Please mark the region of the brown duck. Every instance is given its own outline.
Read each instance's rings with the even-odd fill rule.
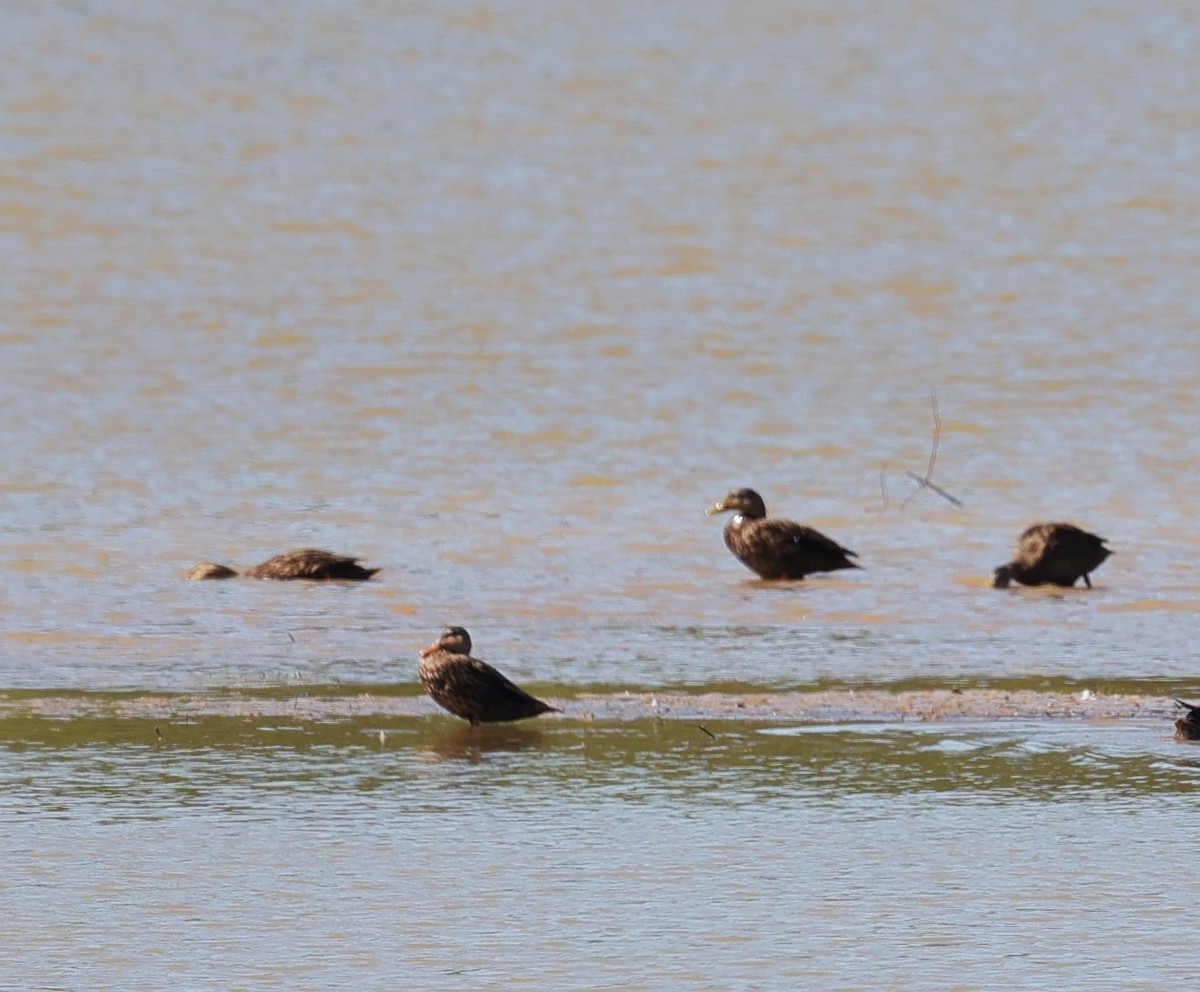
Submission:
[[[1020,535],[1012,561],[994,570],[992,584],[996,588],[1007,588],[1013,580],[1027,586],[1048,585],[1072,587],[1081,576],[1087,588],[1092,588],[1090,573],[1102,564],[1112,552],[1105,544],[1105,539],[1068,523],[1041,523],[1030,526]]]
[[[359,559],[334,553],[323,549],[305,548],[292,550],[275,556],[241,573],[244,577],[261,579],[322,581],[335,580],[366,581],[379,572],[380,568],[366,568],[359,564]],[[188,578],[192,580],[228,579],[240,575],[237,571],[227,566],[209,562],[201,562],[190,571]]]
[[[1175,721],[1175,739],[1183,741],[1200,741],[1200,706],[1193,705],[1175,698],[1176,703],[1184,708],[1187,712]]]
[[[786,519],[768,518],[763,498],[755,490],[744,488],[731,491],[725,498],[706,510],[707,515],[730,511],[735,511],[724,531],[725,542],[730,551],[745,565],[765,580],[802,580],[807,574],[861,567],[850,559],[858,556],[813,528]]]
[[[561,711],[527,693],[486,662],[470,656],[472,645],[469,633],[463,627],[451,626],[446,628],[434,643],[422,651],[419,672],[421,681],[435,702],[452,714],[467,720],[474,726],[485,723],[514,721],[534,717],[544,713]]]

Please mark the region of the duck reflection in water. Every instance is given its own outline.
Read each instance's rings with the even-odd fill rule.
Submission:
[[[479,763],[488,754],[516,753],[539,750],[545,745],[546,737],[535,725],[489,724],[480,727],[456,724],[453,729],[433,739],[425,749],[439,760],[462,760]]]

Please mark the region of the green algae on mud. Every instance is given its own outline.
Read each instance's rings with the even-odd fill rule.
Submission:
[[[1169,726],[1146,720],[1014,720],[876,723],[855,725],[738,718],[676,719],[653,717],[583,721],[566,718],[473,728],[441,716],[359,714],[335,720],[276,716],[215,714],[162,720],[144,717],[81,716],[70,719],[10,713],[0,720],[0,749],[11,757],[0,783],[24,790],[30,799],[85,794],[116,803],[157,806],[172,799],[194,803],[238,783],[283,794],[391,790],[402,796],[424,785],[436,764],[459,763],[468,777],[452,774],[445,787],[468,792],[517,786],[554,803],[616,794],[638,801],[685,798],[734,806],[821,797],[937,793],[1002,801],[1058,801],[1200,793],[1200,751],[1169,740]]]
[[[379,687],[310,685],[303,691],[279,686],[186,693],[153,692],[15,691],[0,693],[0,746],[68,748],[90,745],[201,748],[279,747],[302,750],[318,746],[385,748],[449,740],[460,730],[464,751],[515,746],[525,748],[543,737],[558,746],[573,739],[594,739],[601,729],[619,738],[627,731],[636,740],[642,728],[653,728],[649,738],[662,741],[674,735],[691,744],[716,739],[719,727],[729,740],[761,732],[779,735],[820,731],[850,742],[856,734],[871,736],[883,728],[945,728],[949,734],[1007,725],[1053,728],[1074,723],[1137,725],[1169,734],[1177,708],[1171,696],[1188,694],[1188,688],[1158,687],[1154,693],[1071,691],[1028,688],[829,687],[809,692],[732,691],[581,691],[546,695],[565,712],[515,724],[489,726],[474,730],[441,713],[415,685]]]

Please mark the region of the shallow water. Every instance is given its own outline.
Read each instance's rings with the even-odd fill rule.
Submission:
[[[992,988],[1002,967],[1006,988],[1040,988],[1051,978],[1074,986],[1144,988],[1185,974],[1190,915],[1169,865],[1185,864],[1196,839],[1192,815],[1200,779],[1197,757],[1150,726],[830,727],[817,732],[770,725],[713,723],[710,737],[683,723],[564,724],[476,731],[418,718],[355,731],[212,723],[167,730],[154,745],[112,739],[139,728],[92,725],[75,741],[37,741],[6,753],[0,807],[9,840],[7,965],[31,987],[96,986],[117,976],[135,988],[187,979],[189,985],[327,988],[400,981],[415,989],[508,984],[561,988],[660,987]]]
[[[404,974],[413,988],[496,983],[565,987],[922,988],[1060,985],[1141,988],[1172,978],[1183,931],[1171,866],[1186,863],[1193,749],[1170,742],[1171,696],[1200,697],[1195,654],[1199,381],[1195,65],[1200,26],[1187,3],[842,4],[638,5],[385,5],[366,0],[310,0],[276,7],[92,0],[10,4],[0,42],[0,405],[8,430],[0,454],[0,728],[3,826],[15,845],[16,965],[22,984],[196,985],[372,986]],[[480,655],[569,706],[510,750],[430,743],[452,726],[418,698],[415,654],[448,622],[469,627]],[[781,585],[757,583],[726,551],[705,506],[742,484],[860,553],[864,571]],[[802,705],[814,693],[910,689],[1097,694],[1099,713],[933,722],[935,741],[875,703],[814,715]],[[985,580],[1029,521],[1069,518],[1108,537],[1116,550],[1089,591],[987,590]],[[184,582],[195,560],[248,564],[298,545],[332,546],[384,569],[365,587]],[[231,721],[180,746],[176,718],[115,716],[115,700],[150,692],[200,700],[185,719]],[[655,692],[744,695],[753,713],[726,742],[722,711],[650,714]],[[341,702],[276,732],[304,747],[261,738],[279,700],[401,699],[395,712]],[[910,479],[928,470],[934,392],[942,424],[933,480],[964,502],[959,509]],[[759,696],[800,699],[764,725]],[[944,789],[925,783],[929,747],[946,765]]]

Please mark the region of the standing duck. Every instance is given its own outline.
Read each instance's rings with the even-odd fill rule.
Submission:
[[[725,542],[730,551],[746,566],[765,580],[802,580],[807,574],[861,567],[851,559],[857,557],[856,553],[845,548],[813,528],[785,519],[767,518],[765,504],[761,496],[753,489],[744,488],[731,491],[723,500],[705,510],[707,515],[730,511],[735,511],[724,531]]]
[[[261,579],[326,581],[333,580],[367,581],[381,569],[361,567],[357,558],[341,555],[323,549],[305,548],[281,553],[243,572],[244,577]],[[194,580],[226,579],[238,576],[239,572],[227,566],[204,561],[190,571],[188,578]]]
[[[1175,698],[1176,703],[1184,708],[1187,712],[1175,721],[1175,739],[1183,741],[1200,741],[1200,706],[1193,705]]]
[[[544,713],[562,711],[528,694],[486,662],[470,656],[472,645],[469,633],[463,627],[451,626],[446,628],[435,642],[421,652],[419,675],[423,685],[437,704],[451,713],[468,721],[474,727],[482,723],[507,722],[534,717]]]
[[[995,569],[991,585],[996,588],[1007,588],[1013,580],[1027,586],[1048,585],[1072,587],[1081,576],[1087,588],[1092,588],[1089,573],[1100,566],[1112,552],[1105,544],[1105,539],[1068,523],[1041,523],[1030,526],[1019,537],[1013,560]]]

